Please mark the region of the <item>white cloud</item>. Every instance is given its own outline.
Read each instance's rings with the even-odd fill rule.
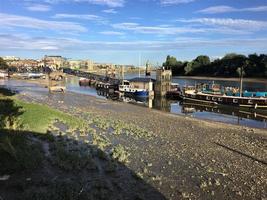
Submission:
[[[57,14],[53,16],[53,18],[60,19],[66,18],[73,19],[91,20],[103,20],[103,18],[99,16],[95,15],[79,14],[73,14],[59,13],[61,14]]]
[[[114,29],[127,31],[131,31],[131,33],[148,34],[153,34],[157,36],[175,35],[192,33],[193,34],[206,34],[215,33],[228,34],[239,35],[250,34],[256,30],[244,29],[239,29],[234,26],[241,25],[241,24],[233,20],[231,25],[229,20],[212,19],[206,18],[200,18],[198,19],[183,19],[177,20],[178,22],[189,23],[189,26],[181,26],[183,25],[175,26],[166,24],[155,26],[144,26],[137,23],[121,23],[113,24],[112,26]],[[258,25],[254,23],[254,27],[260,28],[260,22]],[[243,26],[245,27],[246,22],[242,22],[245,24]],[[250,23],[253,24],[253,22]]]
[[[51,7],[48,5],[38,4],[35,4],[28,6],[25,8],[31,11],[46,12],[51,10]]]
[[[101,5],[115,8],[116,7],[123,7],[125,3],[125,0],[45,0],[46,3],[52,3],[52,4],[61,2],[65,2],[69,3],[70,2],[75,3],[79,3],[83,2],[97,5]]]
[[[102,10],[102,12],[110,14],[116,14],[118,12],[116,10],[112,9],[105,9],[107,10]]]
[[[251,31],[256,31],[260,30],[265,29],[267,28],[267,22],[265,21],[248,20],[242,19],[222,18],[195,18],[193,19],[180,19],[176,21],[180,22],[189,23],[202,24],[210,26],[220,27],[224,27],[232,29],[237,29],[235,30],[241,29]]]
[[[101,32],[100,33],[100,34],[107,35],[112,35],[117,36],[115,35],[120,36],[121,36],[125,34],[126,33],[114,31],[103,31]]]
[[[80,32],[85,32],[88,30],[84,27],[77,23],[69,22],[53,21],[43,20],[35,18],[17,15],[13,15],[2,13],[0,13],[0,18],[1,18],[0,22],[0,26],[3,28],[16,27],[20,27],[36,29],[41,30],[63,31]]]
[[[172,35],[182,33],[197,33],[204,32],[206,31],[200,28],[182,27],[164,26],[144,26],[140,25],[137,23],[118,23],[112,25],[113,28],[123,30],[134,31],[135,33],[152,34],[168,35]]]
[[[167,5],[165,6],[179,4],[184,4],[193,2],[196,0],[160,0],[160,3],[163,5]]]
[[[267,38],[261,38],[253,39],[249,38],[239,39],[235,39],[231,38],[211,40],[199,38],[178,38],[173,40],[163,41],[141,41],[119,42],[90,41],[68,38],[49,38],[45,37],[41,38],[34,38],[26,36],[5,34],[0,34],[0,51],[15,50],[20,50],[31,51],[35,50],[44,51],[53,51],[57,50],[62,52],[65,51],[103,51],[104,48],[106,52],[107,51],[112,51],[121,50],[125,51],[146,50],[153,51],[172,50],[192,48],[201,47],[201,48],[208,47],[222,47],[227,48],[231,47],[248,48],[262,48],[266,49]]]
[[[39,49],[43,50],[59,50],[59,48],[55,46],[44,46]]]
[[[234,12],[235,10],[235,8],[227,6],[216,6],[212,7],[209,7],[202,10],[196,11],[200,13],[210,14],[221,13],[230,12]]]
[[[250,7],[246,8],[236,8],[228,6],[222,5],[220,6],[216,6],[210,7],[197,11],[198,13],[211,14],[223,13],[232,12],[245,12],[243,11],[252,12],[262,12],[267,11],[267,6]]]

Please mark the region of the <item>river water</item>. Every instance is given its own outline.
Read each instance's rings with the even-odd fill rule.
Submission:
[[[267,110],[266,113],[250,112],[241,110],[228,106],[222,107],[218,107],[206,106],[199,104],[198,105],[186,104],[177,100],[168,100],[164,98],[148,99],[138,99],[122,98],[121,101],[126,101],[130,103],[155,109],[161,110],[165,112],[169,112],[175,114],[184,115],[188,116],[202,119],[218,121],[226,123],[236,124],[251,127],[262,128],[267,129]],[[10,88],[18,90],[22,92],[24,91],[31,92],[35,95],[48,93],[47,89],[31,83],[27,83],[24,81],[12,80],[0,81],[0,85],[4,85]],[[79,87],[79,77],[68,76],[66,81],[67,91],[84,94],[90,95],[99,98],[106,98],[103,94],[99,94],[94,88],[88,87]],[[244,81],[244,90],[255,91],[267,91],[267,82],[248,82]],[[214,81],[202,79],[198,80],[183,78],[173,77],[172,82],[180,84],[180,86],[187,85],[194,85],[198,83],[210,83]],[[239,82],[235,81],[220,80],[214,82],[226,86],[239,86]],[[126,74],[125,77],[127,79],[138,77],[138,74]],[[152,74],[152,78],[155,78],[155,74]]]

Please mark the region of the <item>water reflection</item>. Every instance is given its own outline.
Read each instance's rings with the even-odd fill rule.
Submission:
[[[185,101],[171,100],[164,98],[135,98],[128,96],[120,96],[119,94],[113,95],[108,94],[102,91],[98,91],[97,94],[113,100],[121,101],[137,105],[139,105],[175,114],[180,114],[198,118],[223,122],[228,123],[248,126],[252,127],[263,128],[267,128],[267,111],[258,111],[256,112],[248,109],[244,110],[235,107],[227,106],[218,106],[199,104],[190,103]]]

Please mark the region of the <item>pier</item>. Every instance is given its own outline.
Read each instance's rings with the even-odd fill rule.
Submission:
[[[120,79],[115,78],[104,75],[97,74],[88,72],[86,72],[78,70],[74,70],[69,68],[66,68],[62,71],[65,73],[70,75],[74,75],[83,78],[92,79],[97,81],[100,82],[104,83],[108,83],[112,85],[119,85],[121,81]]]

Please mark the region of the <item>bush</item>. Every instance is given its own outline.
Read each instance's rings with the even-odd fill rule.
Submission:
[[[17,172],[21,170],[31,170],[36,168],[41,164],[44,157],[41,146],[40,144],[36,142],[37,143],[30,142],[30,140],[24,135],[17,133],[6,133],[5,131],[1,130],[0,131],[0,156],[1,160],[0,165],[0,173],[4,174],[5,173],[13,173]]]

